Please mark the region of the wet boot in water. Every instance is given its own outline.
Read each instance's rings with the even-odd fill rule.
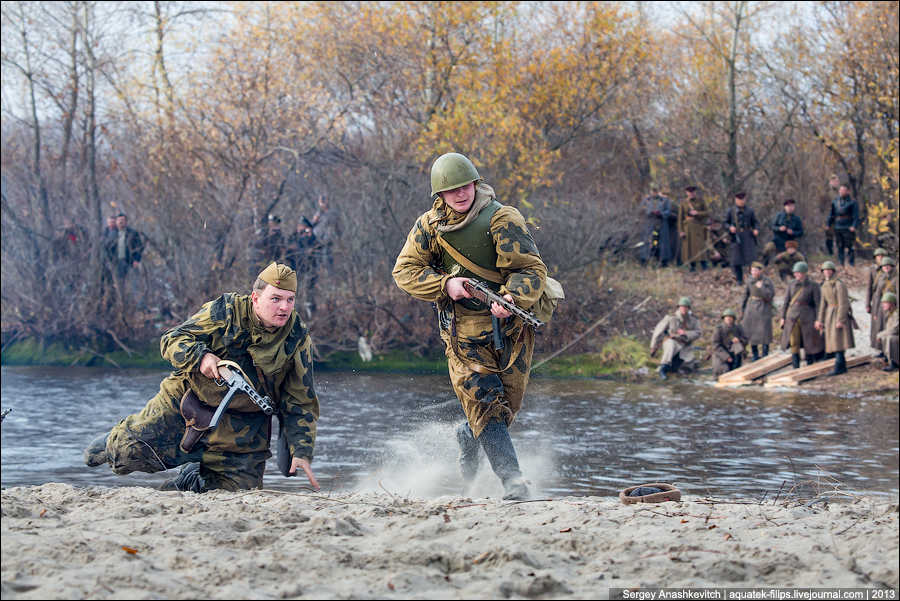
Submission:
[[[83,456],[85,464],[90,467],[96,467],[108,462],[108,457],[106,449],[109,433],[104,433],[94,438],[84,451]]]
[[[828,375],[833,376],[842,374],[847,372],[846,362],[845,355],[844,351],[837,351],[835,354],[835,363],[833,371]]]
[[[467,486],[474,480],[478,470],[480,461],[480,447],[469,426],[468,422],[463,422],[456,430],[457,441],[459,445],[459,464],[463,480]]]
[[[188,463],[183,466],[177,476],[168,480],[159,486],[159,490],[164,491],[176,491],[200,493],[205,492],[205,483],[200,474],[200,463]]]

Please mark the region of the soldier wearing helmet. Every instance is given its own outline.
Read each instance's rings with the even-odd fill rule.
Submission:
[[[737,368],[741,367],[745,352],[745,347],[748,342],[748,338],[742,326],[736,323],[737,313],[731,308],[722,311],[722,321],[716,328],[713,338],[712,358],[714,375],[718,376]]]
[[[817,316],[815,324],[816,329],[823,333],[825,341],[825,350],[827,355],[835,355],[835,366],[830,375],[838,375],[847,372],[845,356],[846,349],[854,348],[854,338],[852,330],[855,324],[851,309],[848,291],[846,285],[837,277],[835,264],[831,261],[825,261],[821,267],[824,278],[821,288],[821,301],[817,309]]]
[[[534,340],[533,329],[495,303],[488,309],[473,299],[462,285],[468,279],[478,279],[518,306],[528,310],[541,298],[548,272],[520,212],[497,201],[494,189],[485,183],[472,162],[462,154],[450,153],[440,156],[431,167],[431,208],[416,220],[397,259],[392,276],[399,287],[413,297],[436,304],[451,382],[467,418],[457,429],[462,475],[467,485],[473,481],[479,467],[480,449],[484,449],[492,468],[503,484],[505,499],[525,499],[529,495],[508,430],[521,407],[530,369]],[[495,326],[503,349],[492,344]]]
[[[882,371],[892,371],[897,370],[900,363],[900,331],[898,327],[897,297],[893,292],[887,291],[881,298],[881,307],[885,320],[884,326],[877,335],[878,347],[881,351],[886,363]]]
[[[651,356],[656,354],[661,346],[663,353],[660,365],[658,369],[661,379],[665,380],[670,372],[677,372],[679,368],[683,366],[687,369],[694,369],[696,365],[691,344],[701,336],[701,327],[699,321],[691,312],[692,303],[690,298],[685,296],[679,299],[675,313],[667,315],[656,325],[651,341]]]
[[[885,253],[881,258],[879,266],[879,272],[876,277],[873,292],[873,299],[881,299],[885,292],[897,290],[897,279],[896,262],[894,258],[889,256]],[[885,316],[883,312],[881,303],[872,302],[871,325],[871,329],[872,335],[870,341],[872,347],[878,349],[879,345],[877,337],[878,333],[885,327]]]
[[[782,329],[781,344],[784,349],[790,349],[792,356],[792,364],[795,369],[800,366],[800,351],[804,351],[808,365],[815,363],[824,353],[824,340],[814,326],[818,308],[821,301],[821,291],[819,285],[808,277],[808,263],[797,261],[792,268],[794,279],[788,286],[782,305],[780,325]]]

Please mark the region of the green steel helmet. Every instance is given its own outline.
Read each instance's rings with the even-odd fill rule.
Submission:
[[[793,265],[792,272],[797,273],[797,272],[806,273],[808,272],[808,264],[802,261],[798,261]]]
[[[886,256],[881,260],[881,265],[887,265],[896,266],[896,261],[892,257]]]
[[[722,315],[722,318],[729,316],[734,317],[736,320],[737,316],[736,312],[734,309],[728,308],[723,311],[721,317]]]
[[[882,295],[881,302],[887,302],[892,304],[897,305],[897,296],[892,292],[887,292]]]
[[[888,255],[888,252],[883,248],[877,248],[873,253],[875,257],[881,256]]]
[[[835,264],[831,261],[830,260],[822,263],[821,268],[822,271],[827,270],[837,271]]]
[[[683,306],[692,307],[692,303],[690,298],[686,296],[680,298],[678,302],[678,306]]]
[[[458,188],[467,184],[481,179],[480,175],[472,162],[462,154],[456,153],[446,153],[435,160],[431,168],[431,197],[441,192]]]

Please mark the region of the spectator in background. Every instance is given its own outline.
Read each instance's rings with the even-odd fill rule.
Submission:
[[[645,264],[652,258],[656,258],[662,268],[668,266],[669,262],[676,259],[678,246],[678,205],[667,197],[657,184],[651,184],[650,194],[642,200],[640,211],[645,216],[645,230],[644,243],[641,249],[640,256],[641,263]]]
[[[838,196],[840,185],[840,180],[837,174],[831,174],[828,183],[829,188],[825,199],[823,209],[829,206],[834,198]],[[834,256],[834,241],[835,233],[832,225],[826,225],[825,232],[825,245],[828,256]]]
[[[116,218],[116,233],[107,237],[107,255],[113,259],[114,271],[117,278],[123,281],[132,267],[136,267],[140,265],[144,248],[143,235],[138,231],[128,226],[127,216],[123,213],[119,213]]]
[[[313,232],[320,247],[320,255],[321,263],[325,265],[329,273],[333,267],[333,244],[338,239],[337,224],[337,214],[335,209],[331,207],[327,199],[324,195],[319,195],[317,203],[318,208],[311,221],[313,228]]]
[[[839,189],[838,196],[832,200],[829,217],[827,223],[829,227],[833,227],[837,248],[838,262],[843,266],[845,262],[845,252],[851,266],[855,265],[855,250],[856,230],[859,224],[859,209],[857,201],[850,196],[850,189],[846,184],[842,184]]]
[[[321,247],[315,235],[313,224],[304,216],[297,225],[296,230],[288,239],[286,258],[287,264],[296,271],[298,282],[297,299],[303,298],[308,318],[316,310],[315,293],[321,251]]]
[[[696,271],[696,261],[700,261],[701,270],[707,269],[707,264],[705,248],[707,243],[708,231],[706,225],[706,221],[709,214],[705,201],[697,197],[697,186],[690,185],[685,188],[686,198],[680,205],[678,209],[678,230],[681,241],[681,259],[683,263],[689,263],[691,272]]]
[[[784,201],[783,210],[778,213],[773,223],[772,228],[774,235],[773,239],[777,252],[782,252],[786,250],[785,242],[794,240],[798,241],[804,235],[802,221],[800,217],[795,214],[795,200],[791,198]]]
[[[749,265],[755,261],[757,253],[758,221],[752,208],[746,206],[746,193],[738,192],[734,198],[734,205],[728,211],[723,222],[732,235],[730,250],[730,263],[738,285],[743,285],[743,266]]]
[[[254,269],[257,267],[267,265],[273,262],[280,263],[284,263],[286,246],[281,230],[281,217],[270,213],[267,220],[267,227],[265,232],[255,243],[255,253],[256,255]]]

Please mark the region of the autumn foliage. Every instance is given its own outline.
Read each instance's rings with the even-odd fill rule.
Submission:
[[[742,2],[699,3],[688,12],[658,16],[650,3],[533,3],[499,2],[143,2],[71,2],[7,2],[3,3],[2,320],[4,344],[18,336],[41,336],[111,346],[152,338],[222,291],[247,290],[260,264],[249,250],[273,213],[282,217],[287,235],[324,194],[340,212],[334,267],[319,277],[311,325],[321,352],[355,348],[357,336],[366,335],[377,349],[437,347],[431,309],[404,296],[391,282],[390,268],[415,217],[429,207],[428,168],[437,155],[454,150],[469,155],[503,202],[518,206],[531,224],[545,260],[570,293],[547,346],[590,323],[607,300],[606,280],[636,276],[629,249],[638,239],[636,204],[654,180],[680,198],[682,186],[695,182],[719,212],[735,189],[746,189],[764,220],[789,196],[797,199],[809,229],[811,249],[820,243],[827,175],[834,171],[851,182],[872,227],[863,244],[896,243],[898,192],[897,2],[820,3],[793,14],[778,4]],[[105,279],[101,235],[106,216],[123,211],[147,239],[145,258],[135,273],[139,302],[127,302]],[[71,223],[84,229],[76,247],[59,246],[64,228]]]

